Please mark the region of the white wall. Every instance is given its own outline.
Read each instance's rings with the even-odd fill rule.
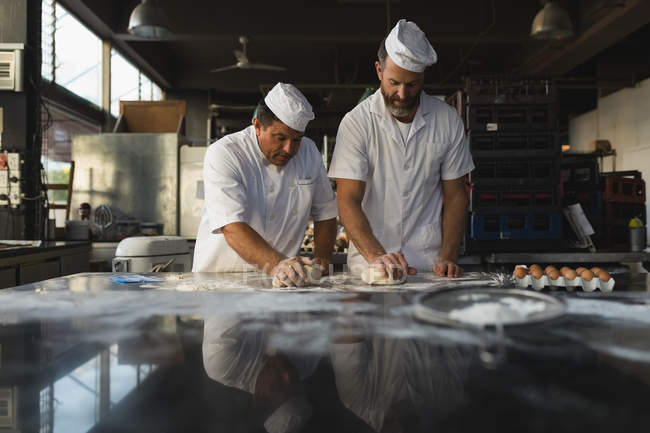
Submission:
[[[599,99],[597,109],[579,116],[570,121],[569,130],[569,141],[571,148],[571,152],[590,152],[595,150],[589,146],[594,139],[608,139],[617,152],[616,163],[616,170],[641,170],[646,186],[650,186],[650,78],[639,83],[633,88],[627,88]],[[612,171],[612,157],[606,157],[602,169],[602,171]],[[646,213],[650,216],[650,207],[646,200]]]

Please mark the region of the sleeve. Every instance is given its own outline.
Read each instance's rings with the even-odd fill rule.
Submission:
[[[208,150],[205,157],[203,170],[205,194],[205,205],[212,232],[218,234],[222,233],[222,227],[230,223],[241,222],[250,223],[245,205],[247,201],[245,188],[242,182],[241,174],[237,167],[235,157],[222,145],[215,143]]]
[[[331,178],[339,178],[366,181],[368,173],[368,157],[365,143],[368,139],[368,135],[362,128],[358,122],[353,119],[351,112],[344,117],[339,126],[332,160],[328,175]]]
[[[452,111],[450,123],[450,135],[451,137],[449,150],[446,152],[441,168],[441,176],[442,180],[450,180],[459,178],[469,173],[475,168],[469,148],[469,144],[466,136],[464,126],[460,117],[457,113]]]
[[[318,173],[315,184],[314,194],[310,211],[310,215],[314,221],[322,221],[338,217],[338,211],[336,197],[333,191],[322,161],[322,158],[314,144],[313,149],[312,163],[314,166],[314,172]]]

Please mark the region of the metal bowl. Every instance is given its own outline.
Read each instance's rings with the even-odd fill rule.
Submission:
[[[450,326],[477,328],[482,328],[492,326],[500,326],[523,325],[548,321],[561,316],[566,313],[566,305],[561,299],[541,293],[527,290],[481,287],[470,287],[457,289],[434,290],[421,293],[415,299],[415,316],[419,319],[432,323]],[[501,318],[490,317],[488,313],[501,312],[500,308],[504,312],[509,313],[509,318],[500,313]],[[472,316],[485,311],[485,316],[478,318]],[[532,312],[527,313],[523,307],[534,307]],[[485,308],[481,310],[481,303]]]

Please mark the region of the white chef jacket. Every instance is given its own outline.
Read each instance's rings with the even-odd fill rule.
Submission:
[[[315,222],[337,217],[336,200],[322,162],[322,158],[313,141],[308,138],[303,138],[297,154],[283,167],[271,164],[265,157],[259,147],[254,127],[250,126],[244,130],[225,136],[211,145],[206,152],[203,171],[205,194],[205,200],[194,253],[193,272],[232,272],[251,271],[256,269],[244,261],[227,243],[221,229],[227,224],[244,221],[251,227],[275,249],[286,256],[298,255],[310,215]]]
[[[233,387],[254,394],[257,378],[267,359],[272,347],[270,343],[273,331],[265,330],[245,329],[240,318],[236,316],[207,316],[204,323],[204,336],[202,344],[203,362],[206,373],[212,379],[227,386]],[[322,357],[317,355],[304,355],[292,353],[283,353],[296,369],[301,381],[313,374]]]
[[[467,368],[474,356],[472,348],[464,349],[456,345],[428,339],[417,339],[402,338],[398,336],[368,335],[361,341],[350,343],[333,342],[330,348],[330,355],[338,393],[343,404],[376,431],[381,431],[391,406],[403,400],[409,400],[416,409],[422,412],[440,414],[448,411],[460,402],[463,396],[463,384],[467,375]],[[404,305],[406,299],[384,298],[379,295],[373,295],[372,303],[378,306],[376,313],[388,316],[391,310]]]
[[[441,246],[441,215],[442,201],[441,180],[457,179],[469,173],[474,167],[461,118],[450,106],[436,98],[421,92],[419,105],[405,143],[396,121],[386,107],[381,93],[378,89],[374,94],[362,102],[344,117],[339,127],[329,177],[364,181],[366,185],[362,206],[371,226],[374,235],[388,252],[402,251],[409,265],[421,271],[431,271]],[[359,274],[368,264],[351,242],[348,253],[348,266],[351,272]]]

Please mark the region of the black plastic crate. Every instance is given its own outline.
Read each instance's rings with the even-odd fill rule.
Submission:
[[[590,191],[599,189],[601,184],[598,163],[595,157],[576,157],[569,155],[563,155],[562,164],[562,178],[565,190],[570,191]]]
[[[476,167],[470,174],[470,179],[472,184],[481,186],[490,185],[515,185],[522,186],[526,185],[530,186],[537,185],[559,185],[560,181],[560,160],[557,158],[516,158],[505,159],[483,158],[475,158],[474,162]]]
[[[537,156],[546,157],[561,153],[561,149],[558,143],[556,134],[539,132],[527,133],[497,133],[471,132],[469,136],[470,146],[471,152],[474,157],[510,157],[517,156],[526,157]]]
[[[489,131],[491,132],[502,131],[555,130],[557,126],[556,115],[556,109],[554,104],[525,105],[480,105],[470,104],[468,108],[467,125],[467,129],[475,131]]]
[[[502,211],[520,210],[524,209],[549,210],[559,210],[562,204],[562,200],[560,188],[555,185],[530,186],[528,185],[513,185],[497,186],[473,185],[470,192],[470,201],[471,211],[475,212],[486,211],[488,212],[497,210]]]
[[[645,224],[646,218],[646,208],[645,203],[638,204],[636,203],[622,203],[604,202],[604,224],[614,226],[623,225],[627,226],[632,218],[639,217]]]
[[[497,76],[476,76],[465,79],[465,88],[470,103],[475,104],[528,104],[553,103],[557,101],[557,87],[551,78],[530,77]]]

